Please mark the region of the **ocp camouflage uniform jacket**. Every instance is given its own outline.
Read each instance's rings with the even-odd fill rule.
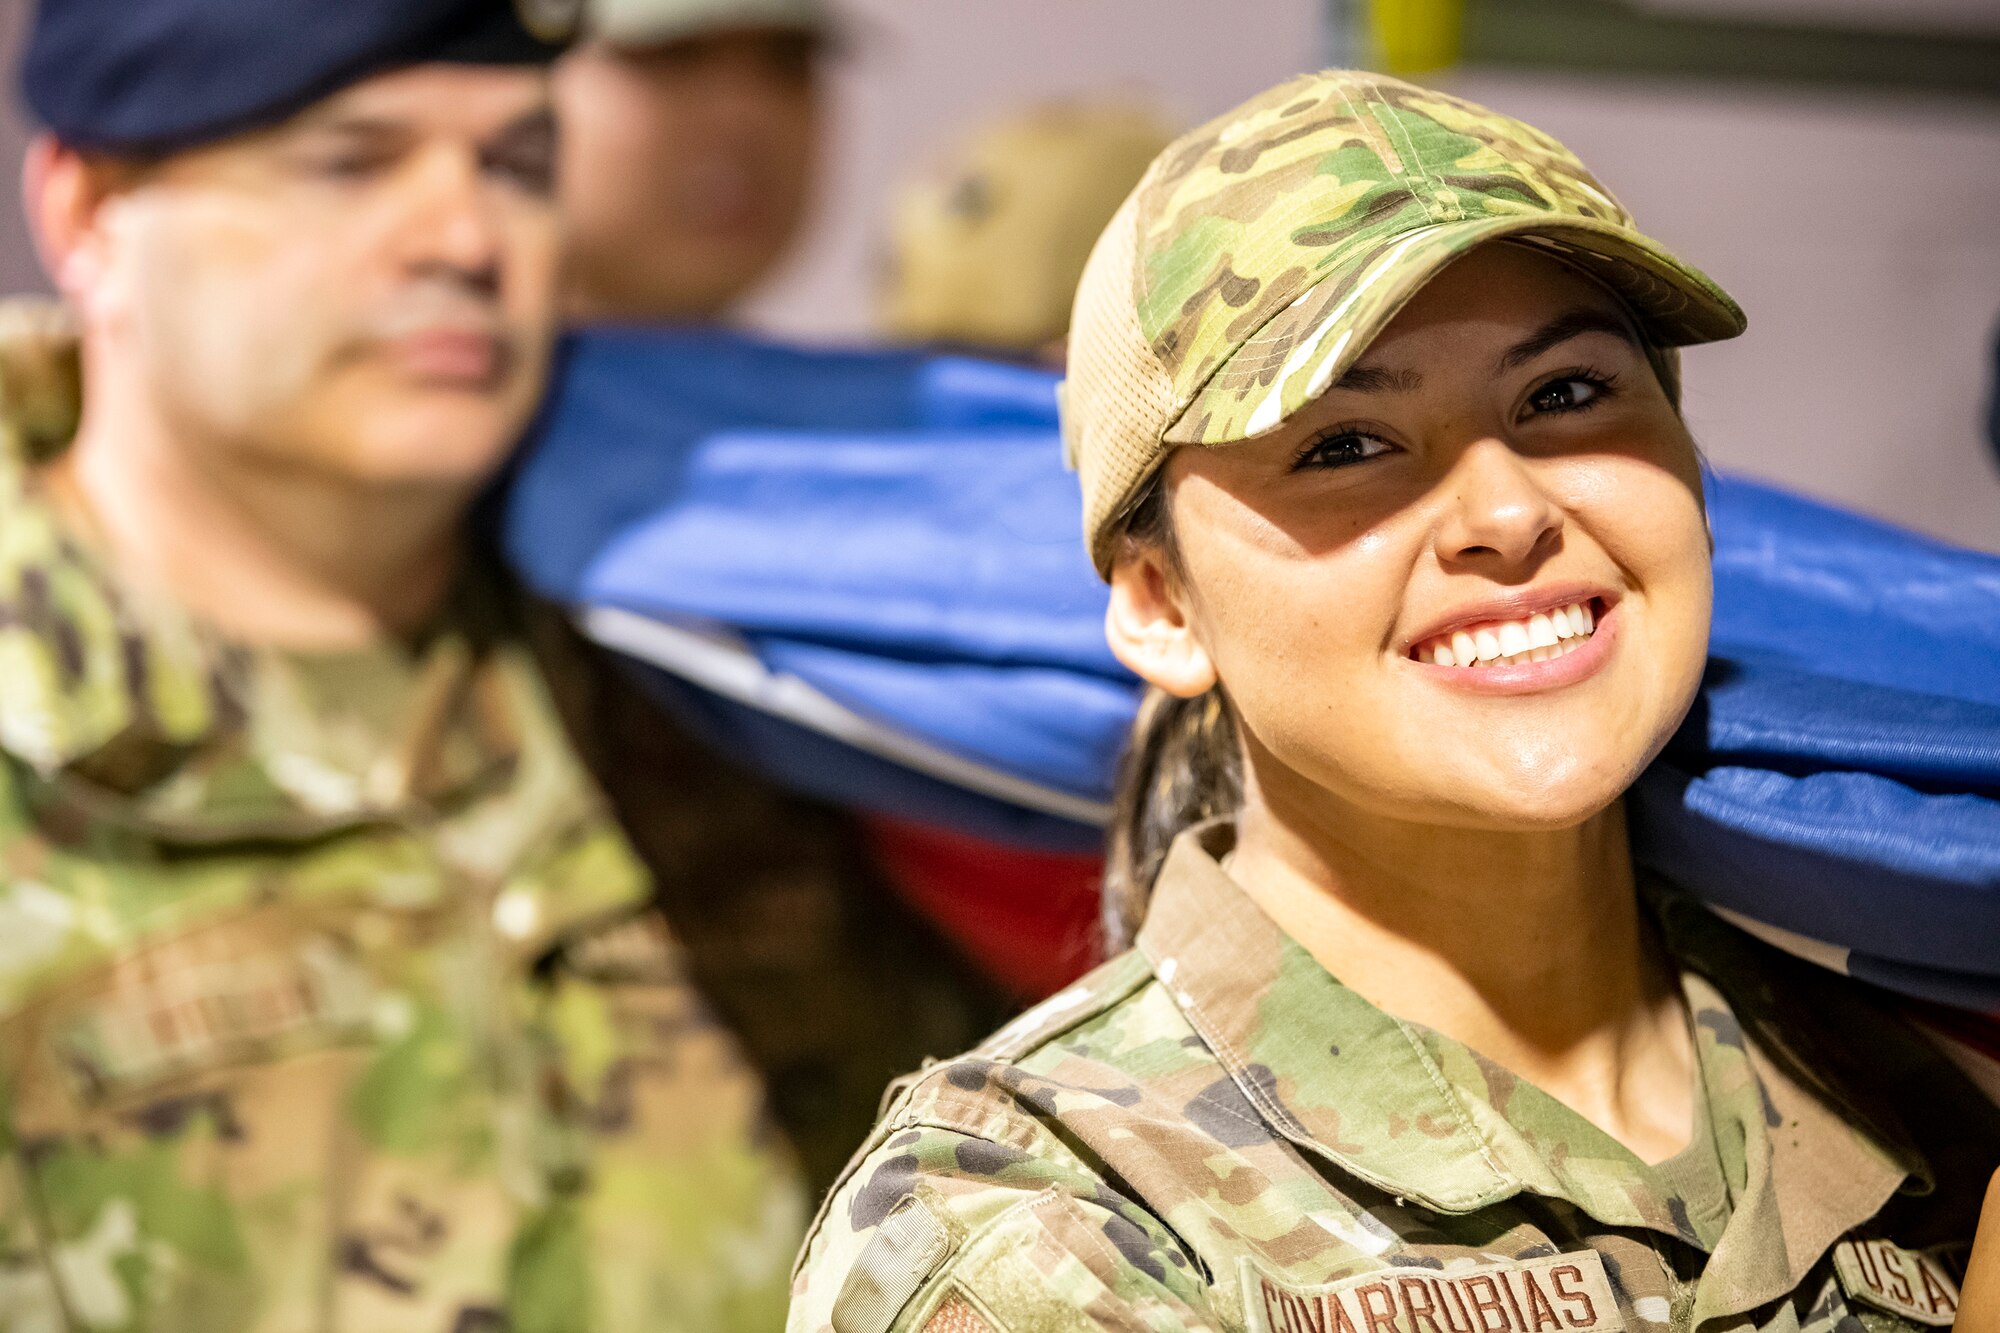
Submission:
[[[683,950],[650,904],[651,884],[569,747],[520,631],[518,601],[478,577],[423,643],[315,658],[240,650],[108,572],[55,514],[23,449],[67,434],[60,398],[22,395],[17,358],[0,423],[0,1328],[16,1333],[94,1330],[423,1333],[776,1329],[808,1200],[794,1154],[770,1126],[762,1083],[687,981]]]
[[[1776,954],[1670,892],[1654,904],[1692,1012],[1705,1106],[1728,1196],[1721,1212],[1698,1217],[1657,1171],[1550,1096],[1444,1036],[1392,1018],[1342,986],[1252,904],[1216,861],[1231,833],[1217,824],[1182,836],[1169,854],[1136,948],[1014,1022],[976,1051],[913,1076],[822,1211],[794,1282],[793,1333],[1256,1329],[1300,1333],[1606,1333],[1611,1330],[1883,1330],[1949,1323],[1956,1299],[1951,1255],[1970,1239],[1983,1186],[2000,1160],[2000,1115],[1956,1069],[1847,982]]]

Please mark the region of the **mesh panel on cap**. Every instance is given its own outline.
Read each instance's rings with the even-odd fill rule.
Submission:
[[[1167,450],[1161,439],[1173,405],[1173,384],[1140,329],[1136,301],[1137,191],[1124,203],[1094,247],[1078,289],[1071,330],[1063,408],[1065,447],[1079,474],[1084,500],[1084,536],[1099,572],[1108,576],[1110,547],[1107,530]]]

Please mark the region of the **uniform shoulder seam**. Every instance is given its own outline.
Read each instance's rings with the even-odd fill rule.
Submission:
[[[1010,1064],[1122,1001],[1153,979],[1150,961],[1136,950],[1128,950],[1015,1018],[967,1054]]]

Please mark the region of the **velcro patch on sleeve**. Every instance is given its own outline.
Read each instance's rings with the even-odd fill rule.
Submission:
[[[952,1246],[950,1229],[919,1196],[905,1198],[884,1218],[854,1263],[831,1310],[831,1321],[837,1333],[887,1333],[908,1303],[945,1260]]]
[[[1883,1238],[1842,1240],[1833,1251],[1835,1271],[1844,1292],[1851,1299],[1919,1323],[1948,1328],[1954,1321],[1958,1312],[1959,1288],[1951,1274],[1937,1258],[1922,1252],[1909,1250]]]
[[[1626,1326],[1598,1253],[1584,1249],[1526,1260],[1493,1262],[1449,1270],[1397,1266],[1373,1270],[1322,1286],[1296,1285],[1268,1275],[1247,1258],[1240,1262],[1246,1322],[1253,1333],[1621,1333]]]

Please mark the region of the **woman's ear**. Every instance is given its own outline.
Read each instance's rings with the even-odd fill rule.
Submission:
[[[1165,551],[1156,545],[1127,541],[1116,559],[1111,576],[1111,594],[1106,613],[1106,639],[1118,660],[1151,684],[1172,695],[1192,698],[1216,686],[1217,676],[1212,660],[1195,632],[1185,591],[1171,573]]]

